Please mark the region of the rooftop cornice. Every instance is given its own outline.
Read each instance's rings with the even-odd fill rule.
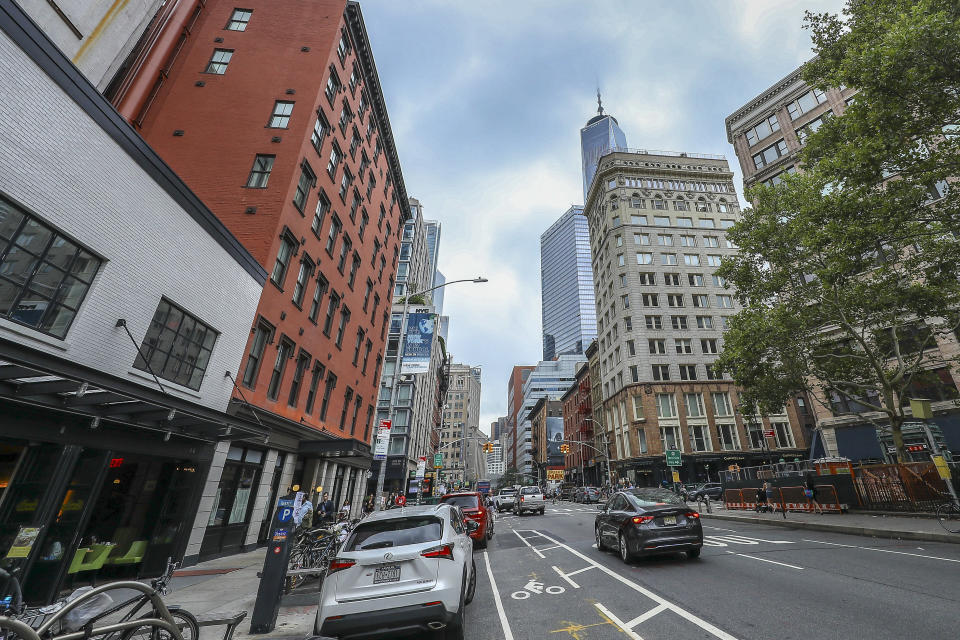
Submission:
[[[750,101],[725,119],[725,124],[728,142],[733,143],[733,123],[739,121],[748,113],[777,97],[778,95],[783,93],[787,88],[801,78],[803,67],[806,65],[801,65],[786,76]]]

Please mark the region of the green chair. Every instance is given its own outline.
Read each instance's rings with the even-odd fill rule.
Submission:
[[[83,564],[83,561],[87,554],[91,552],[91,548],[78,548],[72,560],[67,573],[72,574],[76,573],[82,569],[78,568]]]
[[[129,549],[122,555],[108,558],[104,564],[112,566],[138,564],[142,561],[144,555],[148,544],[147,540],[139,540],[131,543]]]
[[[115,546],[111,544],[94,544],[78,565],[73,569],[73,563],[70,564],[73,570],[67,573],[75,573],[99,570],[104,564],[107,558]]]

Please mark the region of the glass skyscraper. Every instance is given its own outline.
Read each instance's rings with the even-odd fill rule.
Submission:
[[[541,237],[541,283],[543,346],[543,360],[551,360],[559,354],[581,354],[597,335],[595,301],[591,262],[589,228],[581,206],[571,206]]]
[[[603,114],[602,105],[598,109],[598,115],[590,119],[580,132],[581,146],[584,200],[586,201],[587,195],[601,157],[613,149],[627,149],[626,136],[620,128],[616,119],[612,116]]]

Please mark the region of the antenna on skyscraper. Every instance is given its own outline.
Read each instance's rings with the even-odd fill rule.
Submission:
[[[602,105],[600,89],[598,85],[597,89],[598,111],[598,115],[603,115],[603,109]]]

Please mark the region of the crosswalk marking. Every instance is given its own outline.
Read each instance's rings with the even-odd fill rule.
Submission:
[[[756,545],[760,543],[783,544],[795,544],[791,541],[779,540],[770,540],[750,537],[737,535],[725,535],[721,536],[704,536],[704,546],[723,547],[729,546],[729,544],[752,545]]]

